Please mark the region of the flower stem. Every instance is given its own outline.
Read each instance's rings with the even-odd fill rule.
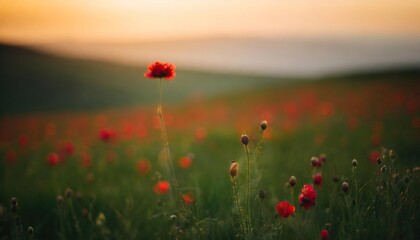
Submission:
[[[248,236],[251,237],[252,235],[251,215],[250,203],[251,191],[251,185],[250,178],[251,180],[250,162],[251,158],[248,147],[247,145],[244,145],[246,153],[247,159],[247,173],[246,177],[247,185],[246,199],[247,215],[247,220]]]
[[[79,224],[79,222],[76,216],[72,202],[72,199],[69,199],[69,205],[70,209],[74,222],[74,226],[79,237],[80,240],[81,238],[81,234],[82,236],[81,230]]]
[[[236,182],[235,178],[232,178],[232,183],[234,194],[234,200],[237,206],[239,214],[241,229],[242,230],[246,237],[246,220],[244,219],[243,210],[240,204],[239,200],[239,196]]]
[[[169,166],[170,172],[172,176],[172,182],[175,190],[175,194],[179,195],[175,198],[179,200],[177,202],[181,201],[182,204],[184,208],[184,210],[188,210],[184,201],[182,201],[182,194],[180,190],[179,186],[175,173],[174,167],[172,161],[167,134],[164,121],[162,107],[162,80],[160,77],[159,82],[159,100],[158,104],[157,113],[159,117],[161,130],[162,139],[164,147],[164,149],[166,157],[167,165]]]

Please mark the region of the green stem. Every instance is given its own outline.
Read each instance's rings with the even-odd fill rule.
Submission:
[[[245,235],[246,237],[246,220],[244,219],[243,210],[240,204],[239,200],[239,196],[237,187],[236,182],[234,178],[232,178],[232,182],[234,193],[234,200],[237,206],[239,213],[241,229]]]
[[[251,213],[250,205],[251,189],[251,185],[250,178],[251,180],[250,163],[250,155],[249,150],[247,145],[244,145],[247,157],[247,173],[246,177],[247,183],[246,204],[247,208],[247,220],[248,234],[250,238],[252,235]]]
[[[72,216],[75,223],[74,222],[74,226],[79,237],[79,239],[82,239],[81,236],[82,235],[81,230],[79,224],[79,222],[76,216],[72,202],[72,200],[70,197],[69,201],[69,205]]]
[[[166,156],[167,165],[169,166],[171,175],[172,175],[172,180],[175,191],[178,196],[178,197],[175,198],[179,200],[177,202],[181,201],[185,211],[187,210],[187,207],[185,203],[182,199],[182,194],[180,190],[179,186],[175,173],[174,167],[172,162],[170,149],[169,147],[169,143],[166,130],[163,116],[162,103],[162,80],[160,77],[159,82],[159,100],[158,104],[157,113],[159,117],[160,122],[162,139]]]

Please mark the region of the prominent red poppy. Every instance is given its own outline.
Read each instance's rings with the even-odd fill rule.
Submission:
[[[307,209],[311,206],[315,205],[316,193],[316,192],[312,186],[313,185],[304,185],[302,189],[302,192],[299,197],[299,204],[305,208],[306,209]]]
[[[173,64],[162,62],[154,62],[148,66],[148,73],[147,71],[144,75],[145,77],[153,79],[154,78],[164,78],[167,80],[171,80],[176,76],[175,69],[176,68]]]
[[[329,233],[326,229],[322,229],[324,230],[321,230],[320,235],[321,239],[324,240],[328,240],[329,238]]]
[[[285,218],[289,217],[291,215],[295,212],[295,207],[291,205],[287,202],[279,202],[276,208],[279,215]]]
[[[167,194],[169,192],[170,188],[170,183],[167,181],[158,181],[154,186],[153,190],[156,194],[163,195]]]

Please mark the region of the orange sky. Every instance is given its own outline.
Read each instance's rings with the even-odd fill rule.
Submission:
[[[371,35],[420,36],[420,1],[414,0],[296,0],[136,0],[101,0],[97,1],[79,0],[0,0],[0,41],[26,43],[42,43],[66,41],[91,42],[143,41],[188,38],[228,36],[255,36],[270,37],[274,36]]]

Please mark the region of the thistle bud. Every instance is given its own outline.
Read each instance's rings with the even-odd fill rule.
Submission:
[[[358,161],[355,159],[353,159],[352,162],[353,167],[356,167],[358,165]]]
[[[380,170],[382,172],[380,173],[385,173],[386,171],[386,167],[387,169],[386,165],[383,165]]]
[[[315,157],[312,157],[310,161],[311,161],[311,163],[312,167],[316,167],[318,164],[318,158],[314,156]]]
[[[73,190],[71,188],[67,188],[65,191],[65,195],[67,198],[71,198],[73,194]]]
[[[289,184],[291,187],[295,187],[293,186],[296,185],[296,177],[295,176],[291,176],[289,180]]]
[[[56,198],[57,203],[60,204],[64,201],[64,199],[62,195],[58,195]]]
[[[232,178],[236,177],[238,173],[238,163],[236,161],[232,161],[230,166],[229,173]]]
[[[28,227],[28,235],[32,238],[34,234],[34,230],[33,227],[29,226],[31,227]]]
[[[395,152],[392,148],[389,152],[389,157],[391,158],[395,158]]]
[[[263,131],[266,130],[267,126],[267,124],[268,124],[266,120],[265,120],[263,121],[262,121],[260,125],[262,131],[263,129]]]
[[[241,141],[243,145],[248,145],[249,141],[249,138],[246,134],[242,134],[241,137]]]
[[[348,192],[349,188],[349,186],[347,182],[343,182],[342,185],[342,189],[346,194]]]
[[[12,197],[11,202],[12,207],[13,206],[17,206],[18,203],[16,198],[14,197]]]

